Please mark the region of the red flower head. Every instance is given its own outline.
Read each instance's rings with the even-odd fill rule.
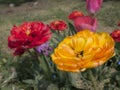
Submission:
[[[86,29],[93,31],[96,31],[97,25],[97,19],[89,16],[81,16],[83,17],[78,17],[72,21],[74,21],[74,24],[76,31],[80,31]]]
[[[118,23],[118,26],[120,26],[120,20]]]
[[[120,30],[115,30],[110,34],[112,38],[113,38],[115,42],[120,42]]]
[[[86,0],[86,5],[88,12],[93,14],[97,12],[97,10],[98,12],[101,7],[103,0]]]
[[[70,13],[68,17],[69,19],[73,20],[78,17],[84,16],[85,15],[81,12],[77,11],[74,11]]]
[[[67,27],[66,23],[64,21],[60,20],[57,20],[50,23],[50,25],[51,29],[61,31],[65,30]]]
[[[33,48],[40,45],[44,43],[50,39],[52,34],[51,33],[49,26],[44,24],[41,22],[26,22],[21,25],[19,26],[14,26],[11,31],[11,34],[8,38],[8,47],[15,50],[14,53],[14,55],[21,55],[28,49]]]

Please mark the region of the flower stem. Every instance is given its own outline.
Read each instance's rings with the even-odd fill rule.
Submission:
[[[97,87],[97,81],[95,79],[91,70],[89,70],[89,74],[93,84],[94,90],[98,90]]]
[[[49,66],[49,62],[48,62],[46,57],[42,52],[42,55],[38,57],[39,61],[40,61],[40,65],[43,70],[45,75],[46,75],[47,79],[51,80],[49,79],[51,79],[51,74],[52,76],[51,71]]]

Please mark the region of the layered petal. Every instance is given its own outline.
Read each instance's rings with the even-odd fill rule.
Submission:
[[[74,11],[70,13],[68,17],[69,19],[73,20],[78,17],[84,16],[84,14],[82,12],[78,11]]]
[[[111,36],[115,41],[116,42],[120,42],[120,30],[115,30],[110,34]]]
[[[79,32],[73,36],[67,37],[62,41],[54,51],[54,52],[51,56],[53,61],[56,65],[58,69],[65,71],[76,72],[82,71],[88,68],[93,68],[99,66],[103,64],[111,58],[114,54],[114,41],[108,33],[96,33],[92,32],[89,30],[84,30]]]
[[[8,47],[15,50],[15,53],[17,53],[18,50],[19,52],[21,47],[25,49],[26,50],[32,48],[33,48],[44,43],[50,39],[52,34],[51,33],[49,26],[44,24],[41,22],[27,22],[23,23],[24,24],[18,26],[14,26],[11,31],[11,34],[8,38]],[[16,55],[20,54],[18,52],[18,54],[14,54]]]
[[[67,23],[66,25],[65,21],[61,20],[56,20],[50,23],[50,25],[51,29],[61,31],[65,30],[67,27]]]

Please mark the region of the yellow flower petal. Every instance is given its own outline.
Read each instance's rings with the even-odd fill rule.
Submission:
[[[54,52],[51,56],[53,61],[56,65],[59,70],[61,70],[73,72],[77,72],[82,71],[88,68],[93,68],[101,65],[105,63],[110,58],[114,55],[114,41],[110,36],[108,33],[103,33],[105,32],[99,33],[92,32],[89,30],[84,30],[79,32],[73,36],[66,37],[58,46],[54,51]]]

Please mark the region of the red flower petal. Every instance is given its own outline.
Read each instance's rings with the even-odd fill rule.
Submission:
[[[120,26],[120,20],[118,23],[118,26]]]
[[[19,26],[14,26],[11,31],[11,34],[8,38],[8,47],[12,49],[15,49],[15,53],[17,56],[16,52],[17,54],[17,51],[20,52],[25,50],[31,48],[33,48],[40,45],[44,43],[50,39],[52,34],[48,25],[46,25],[41,22],[26,22],[21,25]],[[22,47],[22,49],[24,48],[24,50],[19,51],[21,50],[19,49],[21,49],[20,47]]]
[[[21,55],[25,52],[25,48],[19,47],[18,49],[17,47],[13,54],[14,56],[18,55]]]
[[[56,20],[50,23],[50,25],[51,29],[56,30],[62,31],[66,29],[67,27],[66,23],[64,21],[60,20]]]
[[[120,30],[115,30],[110,34],[112,38],[113,38],[115,42],[120,42]]]
[[[74,11],[70,13],[68,17],[68,18],[72,20],[76,18],[76,17],[80,17],[85,15],[81,12],[77,11]]]

